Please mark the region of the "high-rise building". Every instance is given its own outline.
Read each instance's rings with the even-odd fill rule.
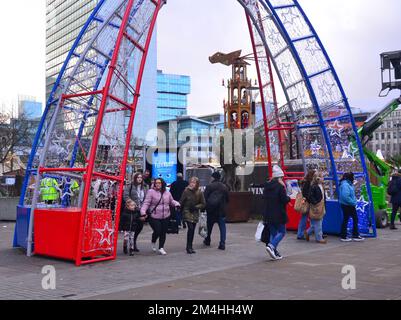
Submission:
[[[74,42],[91,13],[98,3],[98,0],[46,0],[46,96],[48,97],[52,89],[65,60]]]
[[[36,101],[35,97],[19,96],[18,99],[18,113],[19,117],[23,117],[27,120],[36,120],[41,118],[42,114],[42,103]]]
[[[157,99],[158,117],[158,121],[170,120],[179,117],[186,116],[188,112],[188,96],[191,92],[191,80],[189,76],[182,75],[168,74],[163,73],[163,71],[159,70],[157,72],[157,89],[158,95]]]
[[[47,0],[47,17],[46,40],[46,93],[48,97],[56,81],[58,75],[68,54],[71,49],[73,44],[87,20],[99,1],[95,0]],[[156,83],[157,69],[157,53],[156,38],[157,34],[156,30],[149,50],[142,83],[141,94],[137,110],[135,125],[133,135],[135,142],[142,145],[143,144],[152,145],[156,143],[156,132],[152,135],[152,129],[157,129],[157,87]],[[117,134],[124,136],[127,125],[127,117],[121,112],[116,123],[116,119],[108,119],[111,117],[104,117],[105,126],[112,124],[115,129]],[[128,65],[137,65],[138,61]]]

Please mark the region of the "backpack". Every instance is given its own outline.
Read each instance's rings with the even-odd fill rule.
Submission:
[[[392,179],[389,184],[388,187],[387,191],[388,195],[392,196],[396,194],[398,191],[396,181],[395,179]]]
[[[221,206],[224,201],[224,197],[223,193],[219,190],[214,190],[216,191],[212,192],[208,198],[206,206],[206,211],[211,212],[219,210]]]

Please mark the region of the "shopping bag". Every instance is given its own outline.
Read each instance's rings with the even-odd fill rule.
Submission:
[[[261,242],[262,240],[262,234],[265,227],[263,222],[259,222],[255,235],[255,238],[256,242]]]
[[[204,212],[200,214],[199,221],[199,234],[201,237],[206,239],[208,234],[207,225],[207,216],[206,212]]]

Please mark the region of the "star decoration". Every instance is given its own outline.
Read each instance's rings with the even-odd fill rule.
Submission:
[[[334,123],[328,126],[328,130],[330,131],[330,135],[331,137],[338,136],[340,139],[341,137],[342,131],[344,130],[344,126],[340,125],[337,119]]]
[[[275,31],[274,29],[273,31],[268,37],[271,41],[273,45],[279,45],[280,43],[280,33]]]
[[[282,64],[280,68],[280,72],[282,76],[284,81],[287,82],[288,82],[289,79],[291,75],[290,74],[290,65],[287,65],[283,63]]]
[[[347,146],[343,146],[343,152],[342,159],[352,159],[354,162],[355,158],[355,155],[358,151],[358,149],[354,146],[355,145],[351,143]]]
[[[333,83],[329,84],[325,79],[322,84],[322,85],[319,86],[319,90],[320,90],[323,97],[328,98],[332,98],[334,94],[333,91],[334,86],[335,88],[335,84]]]
[[[52,140],[52,144],[50,149],[57,154],[61,156],[62,155],[68,155],[70,151],[71,143],[72,142],[66,139],[64,134],[61,134],[59,137],[55,132],[55,139]],[[62,146],[66,144],[67,142],[67,146],[65,147]]]
[[[321,144],[320,146],[317,140],[314,140],[316,141],[312,143],[310,147],[312,152],[312,155],[319,155],[320,153],[321,148],[322,150]]]
[[[65,177],[63,177],[60,184],[57,185],[56,188],[59,192],[63,201],[66,196],[74,197],[74,193],[72,190],[72,182],[70,181]],[[63,191],[66,190],[65,192]]]
[[[283,13],[282,18],[283,16],[283,24],[293,24],[295,19],[299,18],[299,15],[295,14],[292,9],[288,9],[287,12]]]
[[[356,208],[358,212],[364,213],[365,211],[366,206],[370,205],[369,204],[369,202],[366,202],[363,197],[362,195],[359,199],[358,199]]]
[[[307,42],[307,46],[305,49],[305,51],[311,52],[310,53],[313,57],[317,51],[322,51],[320,47],[318,45],[317,41],[314,39],[308,39]]]
[[[100,241],[99,240],[99,245],[101,246],[105,243],[107,243],[110,247],[111,245],[112,239],[111,239],[114,233],[114,230],[109,227],[109,223],[107,221],[103,229],[95,229],[101,236],[102,237]]]

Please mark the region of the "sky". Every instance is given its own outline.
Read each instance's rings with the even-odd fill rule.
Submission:
[[[222,112],[222,102],[227,93],[221,84],[222,79],[230,77],[231,69],[221,65],[211,65],[208,60],[209,56],[218,51],[227,52],[242,49],[244,54],[251,53],[250,41],[242,7],[234,0],[168,0],[160,15],[158,23],[158,67],[165,72],[189,75],[192,79],[192,93],[189,99],[189,113],[195,115]],[[338,73],[352,106],[368,110],[376,110],[388,102],[396,93],[386,98],[378,98],[381,83],[379,53],[401,49],[401,21],[399,17],[401,10],[401,0],[381,0],[379,6],[377,0],[299,0],[314,26],[327,50]],[[45,82],[45,0],[14,0],[3,3],[0,13],[0,32],[2,47],[0,51],[0,112],[4,102],[16,101],[19,93],[37,97],[39,101],[44,102]]]

